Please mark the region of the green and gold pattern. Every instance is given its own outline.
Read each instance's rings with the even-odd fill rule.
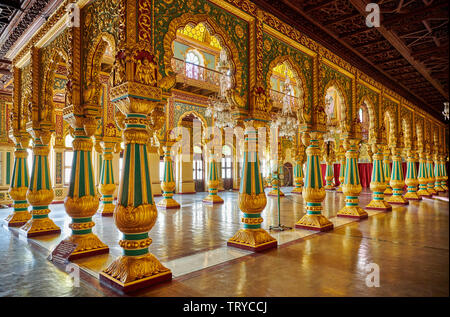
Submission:
[[[257,126],[258,122],[252,120],[244,122],[246,128],[245,133],[244,154],[238,202],[240,210],[243,212],[242,222],[245,227],[241,229],[229,240],[226,245],[256,251],[261,251],[270,248],[277,247],[277,240],[260,227],[263,220],[261,213],[266,206],[267,200],[264,189],[262,174],[260,172],[260,164],[258,155],[257,142],[258,137]]]
[[[437,192],[434,188],[435,179],[433,167],[433,164],[432,155],[430,151],[429,153],[427,153],[427,169],[428,177],[427,190],[431,195],[435,195],[438,193]]]
[[[359,205],[359,194],[361,193],[362,189],[360,182],[359,172],[357,164],[358,160],[358,151],[356,147],[359,141],[355,139],[350,139],[345,141],[344,146],[347,150],[345,155],[346,159],[346,164],[344,181],[344,185],[342,186],[345,197],[346,206],[340,210],[337,214],[337,216],[346,217],[356,218],[360,219],[369,217],[368,215]]]
[[[321,153],[319,145],[319,141],[323,143],[323,136],[318,132],[311,132],[311,139],[306,151],[307,156],[305,177],[303,193],[304,199],[306,202],[306,213],[295,225],[296,228],[321,231],[333,230],[333,223],[329,221],[326,217],[322,215],[322,203],[325,197],[325,190],[322,181],[322,175],[320,167],[320,162],[319,158]],[[306,147],[306,142],[304,142]]]
[[[168,141],[164,149],[164,169],[163,180],[161,184],[164,199],[159,202],[156,206],[168,209],[176,209],[180,208],[180,204],[175,200],[173,198],[175,186],[175,182],[173,170],[173,162],[171,154],[171,145]]]
[[[404,177],[402,167],[402,159],[400,155],[402,149],[398,148],[392,148],[392,172],[390,182],[390,184],[393,190],[393,194],[387,201],[391,204],[397,204],[406,205],[410,203],[403,197],[403,189],[405,185]]]
[[[31,215],[28,210],[28,201],[25,199],[29,184],[27,161],[28,153],[19,143],[16,147],[14,154],[14,164],[13,171],[9,193],[14,203],[13,207],[14,207],[13,213],[8,216],[5,220],[8,224],[8,226],[16,227],[21,226],[31,219]]]
[[[42,141],[50,138],[43,138],[37,137],[34,139],[33,154],[33,163],[29,187],[27,193],[27,199],[32,207],[31,213],[32,217],[21,229],[26,233],[27,237],[31,237],[41,235],[60,233],[60,229],[48,216],[50,210],[48,206],[53,200],[54,194],[50,178],[49,163],[48,164],[49,145]]]
[[[444,192],[444,189],[441,187],[442,171],[438,154],[435,154],[434,167],[434,173],[435,177],[434,190],[437,192]]]
[[[72,231],[72,235],[65,239],[77,245],[76,249],[70,255],[69,259],[73,259],[90,256],[103,253],[109,253],[109,248],[91,231],[95,224],[92,220],[99,206],[99,199],[95,186],[94,181],[92,161],[92,151],[93,143],[91,137],[87,136],[83,128],[74,128],[74,134],[73,149],[74,151],[68,193],[64,203],[68,215],[72,218],[72,222],[69,226]]]
[[[390,157],[390,152],[388,147],[386,147],[383,153],[383,165],[384,177],[386,184],[386,188],[384,192],[384,195],[392,195],[393,192],[390,183],[391,174]]]
[[[303,170],[303,163],[298,161],[297,160],[294,166],[293,173],[293,175],[295,184],[295,188],[293,189],[291,193],[296,194],[301,194],[302,192],[303,179],[304,175]]]
[[[224,202],[222,198],[218,195],[219,178],[217,165],[215,157],[210,153],[209,169],[208,173],[209,177],[208,178],[208,196],[203,199],[203,202],[209,204],[215,204],[222,203]]]
[[[383,145],[379,144],[372,144],[373,158],[373,165],[371,179],[370,188],[372,192],[372,201],[364,208],[368,209],[381,210],[385,211],[392,210],[392,206],[384,200],[384,193],[387,186],[385,178],[384,167],[384,161]]]
[[[116,187],[114,179],[113,165],[112,160],[113,156],[112,154],[114,147],[114,142],[102,142],[103,148],[103,157],[101,165],[100,183],[98,187],[99,191],[102,195],[101,202],[101,206],[98,212],[103,216],[112,216],[114,211],[113,196]]]
[[[405,199],[410,200],[421,200],[421,198],[417,193],[417,187],[419,183],[417,176],[416,163],[416,159],[415,152],[411,150],[408,150],[407,155],[408,153],[407,164],[407,170],[406,174],[405,183],[407,186],[407,192],[404,196]]]
[[[325,176],[326,184],[324,188],[327,190],[334,190],[333,177],[334,179],[333,167],[333,163],[326,162],[326,172]]]
[[[419,153],[419,168],[418,177],[419,185],[419,189],[417,193],[420,197],[430,197],[431,195],[427,188],[428,180],[428,171],[426,157],[426,153],[422,151],[420,152]]]

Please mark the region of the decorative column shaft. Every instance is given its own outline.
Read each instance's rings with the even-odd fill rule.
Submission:
[[[33,163],[29,187],[27,193],[27,199],[32,207],[31,213],[32,217],[21,229],[26,233],[27,237],[32,237],[36,236],[61,233],[61,231],[48,216],[50,212],[49,205],[53,200],[54,194],[51,182],[48,159],[50,134],[49,132],[41,132],[39,133],[46,136],[42,138],[39,136],[35,137],[33,149]]]
[[[296,162],[294,166],[293,172],[295,188],[293,189],[291,193],[296,194],[302,194],[303,176],[304,178],[303,171],[303,162],[297,161]]]
[[[416,155],[414,151],[410,149],[406,152],[408,153],[407,164],[407,173],[405,181],[405,183],[407,186],[407,192],[404,196],[405,199],[410,200],[419,200],[423,199],[417,194],[417,187],[419,184],[419,180],[417,179],[416,160]]]
[[[321,132],[310,132],[311,141],[305,133],[303,139],[305,146],[310,143],[306,150],[307,157],[305,179],[303,193],[304,198],[306,202],[306,214],[294,225],[297,228],[320,231],[327,231],[333,229],[333,223],[329,221],[326,217],[322,215],[322,203],[325,197],[325,190],[322,181],[322,176],[319,159],[321,152],[319,145],[319,141],[322,137]]]
[[[364,208],[368,209],[379,210],[387,211],[392,210],[392,206],[384,200],[384,193],[387,185],[386,185],[383,160],[384,156],[383,151],[383,145],[379,144],[372,144],[373,158],[373,165],[371,179],[370,188],[372,192],[372,199],[370,203]]]
[[[446,191],[448,191],[447,180],[448,178],[446,166],[446,162],[443,155],[442,157],[441,155],[441,166],[442,174],[441,187]]]
[[[114,211],[113,196],[116,186],[114,180],[114,176],[112,160],[113,156],[114,143],[110,142],[106,142],[102,141],[103,154],[103,158],[101,171],[100,178],[100,183],[98,187],[99,191],[102,195],[101,202],[101,206],[99,212],[102,216],[112,216]]]
[[[405,184],[402,167],[402,160],[400,154],[402,149],[398,148],[392,148],[392,172],[390,182],[390,184],[393,189],[393,194],[387,201],[391,204],[397,204],[406,205],[410,203],[403,197],[403,191]]]
[[[419,155],[419,168],[418,177],[419,185],[419,189],[417,193],[419,197],[429,197],[432,195],[428,192],[427,188],[428,180],[428,171],[426,157],[426,153],[420,150]]]
[[[239,208],[243,213],[242,223],[244,224],[244,228],[240,229],[232,238],[228,240],[226,245],[253,251],[260,251],[277,247],[277,240],[260,227],[263,220],[261,213],[266,206],[267,200],[264,190],[263,181],[260,169],[260,163],[258,155],[257,141],[258,137],[257,126],[254,126],[255,122],[253,120],[244,122],[246,128],[245,133],[244,153],[243,164],[241,174],[241,181],[238,199]]]
[[[219,204],[224,203],[223,199],[217,194],[218,192],[219,183],[220,183],[217,165],[216,160],[213,154],[211,152],[210,154],[209,166],[208,175],[208,196],[203,199],[203,202],[209,204]]]
[[[343,192],[342,186],[343,186],[345,178],[345,171],[346,159],[345,155],[340,155],[340,165],[339,180],[340,184],[336,191],[337,192]]]
[[[359,170],[357,165],[358,161],[358,151],[357,147],[358,141],[357,139],[350,139],[345,141],[345,147],[347,151],[345,155],[346,159],[346,165],[345,172],[344,185],[342,186],[345,197],[346,206],[340,210],[337,214],[337,216],[355,218],[360,219],[367,218],[368,216],[367,212],[362,209],[359,205],[359,195],[362,191],[362,187],[360,183]]]
[[[93,143],[91,137],[87,136],[83,128],[76,127],[74,130],[73,153],[72,167],[68,192],[67,196],[64,203],[67,214],[73,219],[69,226],[72,231],[71,235],[63,241],[70,242],[76,244],[76,247],[69,257],[70,260],[101,254],[108,253],[110,249],[91,231],[95,224],[92,220],[99,206],[99,198],[95,187],[92,160],[92,153]]]
[[[335,190],[333,183],[334,174],[333,169],[333,162],[327,161],[326,164],[326,176],[325,174],[326,185],[324,188],[327,190]]]
[[[440,163],[439,155],[436,151],[434,157],[434,173],[435,177],[434,190],[437,192],[444,192],[445,190],[441,187],[442,171]]]
[[[390,158],[389,160],[390,155],[390,152],[388,147],[386,147],[384,152],[383,153],[383,166],[384,176],[386,184],[386,188],[384,192],[384,195],[392,195],[393,192],[390,183],[391,173]]]
[[[32,217],[28,210],[28,203],[26,199],[26,195],[29,184],[27,161],[28,154],[26,149],[19,143],[17,143],[14,154],[14,164],[9,193],[14,202],[13,205],[14,208],[13,213],[8,216],[5,220],[8,224],[9,227],[16,227],[24,225]]]
[[[268,196],[272,196],[277,197],[278,195],[278,189],[279,191],[279,196],[281,197],[285,196],[284,192],[282,192],[281,187],[279,190],[280,184],[281,186],[280,179],[280,173],[279,173],[280,166],[277,162],[277,170],[272,172],[271,183],[272,189],[268,194]]]
[[[437,192],[434,188],[435,178],[433,168],[433,163],[432,156],[431,152],[428,152],[427,155],[427,167],[428,177],[427,190],[431,195],[435,195],[438,193]]]
[[[107,283],[126,292],[164,281],[171,280],[172,274],[170,270],[163,266],[155,256],[149,252],[148,248],[153,240],[147,235],[157,220],[157,209],[152,196],[150,175],[147,148],[148,135],[146,114],[129,112],[126,116],[126,125],[123,135],[125,146],[124,163],[121,175],[117,202],[114,213],[115,224],[123,234],[123,239],[118,242],[123,251],[123,255],[118,258],[99,274],[102,283]],[[129,107],[133,110],[149,111],[150,101],[138,101],[131,97],[131,101]]]
[[[163,180],[161,186],[163,193],[163,199],[156,206],[167,209],[176,209],[180,208],[180,204],[175,200],[173,198],[175,186],[175,182],[173,170],[173,162],[171,154],[171,144],[167,143],[163,148],[164,152],[164,173]]]

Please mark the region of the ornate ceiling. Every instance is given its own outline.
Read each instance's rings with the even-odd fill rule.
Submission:
[[[284,20],[345,59],[372,77],[416,104],[442,121],[443,102],[448,101],[448,56],[449,52],[448,21],[448,0],[380,0],[376,1],[362,0],[282,0],[274,2],[269,0],[253,0],[257,5]],[[368,2],[376,3],[380,6],[381,19],[379,28],[370,28],[366,26],[365,18],[367,13],[365,9]]]

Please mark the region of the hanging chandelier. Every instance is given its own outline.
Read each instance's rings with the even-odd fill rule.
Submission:
[[[231,91],[231,86],[230,69],[228,65],[228,61],[226,53],[224,50],[221,50],[218,68],[220,72],[219,87],[219,94],[209,97],[208,103],[208,107],[206,111],[206,115],[214,117],[214,123],[216,127],[220,128],[229,127],[234,128],[235,124],[235,120],[233,120],[232,107],[227,97]]]
[[[444,116],[445,120],[449,120],[450,116],[449,106],[449,102],[444,102],[444,111],[442,112]]]
[[[296,115],[294,111],[295,105],[295,98],[292,94],[292,88],[289,77],[286,71],[286,79],[283,86],[283,90],[282,109],[274,114],[272,122],[272,127],[278,129],[278,135],[281,137],[291,137],[295,136],[298,130],[298,121]]]

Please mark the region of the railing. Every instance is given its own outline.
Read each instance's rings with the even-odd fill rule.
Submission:
[[[191,63],[174,57],[172,60],[172,68],[177,75],[181,75],[185,78],[197,80],[205,82],[213,85],[220,86],[220,78],[221,74],[219,71]]]
[[[299,103],[299,98],[294,96],[288,95],[282,92],[276,90],[270,89],[270,97],[273,101],[273,106],[277,108],[282,108],[283,106],[284,100],[285,100],[289,101],[292,110],[298,109]]]

